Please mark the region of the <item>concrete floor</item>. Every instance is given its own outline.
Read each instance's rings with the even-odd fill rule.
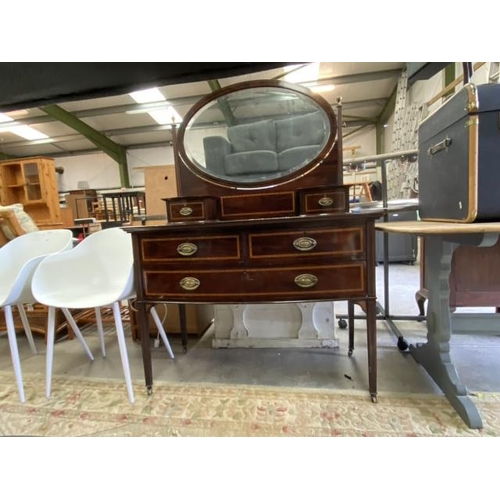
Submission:
[[[359,318],[356,322],[356,343],[353,357],[347,357],[347,330],[338,329],[340,345],[339,349],[212,349],[213,325],[201,336],[190,335],[187,354],[183,352],[179,336],[172,335],[170,339],[176,358],[171,361],[164,347],[152,348],[154,380],[185,382],[201,382],[316,387],[343,389],[368,390],[365,321]],[[500,391],[500,335],[453,335],[451,346],[451,355],[462,382],[472,391]],[[378,391],[382,392],[441,393],[439,389],[421,366],[406,352],[401,352],[397,347],[397,338],[389,329],[385,321],[381,320],[377,322],[378,346]],[[100,353],[98,339],[94,327],[89,326],[84,331],[96,359],[91,363],[76,340],[61,340],[55,345],[54,374],[97,378],[123,379],[120,357],[113,327],[106,333],[107,358],[103,359]],[[419,313],[414,298],[418,285],[418,265],[390,264],[391,314],[404,315]],[[45,368],[45,347],[41,336],[35,336],[39,355],[32,355],[23,333],[19,333],[18,340],[23,372],[38,373],[43,377]],[[424,342],[426,338],[425,324],[414,321],[397,321],[401,332],[408,343]],[[127,339],[133,380],[140,384],[144,381],[140,344]],[[0,335],[0,370],[12,370],[9,347],[6,335]],[[383,266],[377,266],[378,296],[383,297]],[[335,314],[346,314],[346,302],[336,302]]]

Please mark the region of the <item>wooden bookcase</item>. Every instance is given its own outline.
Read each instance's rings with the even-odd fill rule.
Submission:
[[[38,157],[6,160],[0,162],[0,204],[5,205],[20,203],[24,206],[24,210],[30,215],[40,229],[62,225],[55,166],[55,162],[52,158]]]

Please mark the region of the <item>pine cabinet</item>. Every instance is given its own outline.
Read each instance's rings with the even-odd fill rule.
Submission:
[[[55,161],[51,158],[39,157],[5,160],[0,162],[0,204],[5,205],[20,203],[24,206],[24,210],[29,214],[40,228],[54,227],[62,224],[56,175]]]

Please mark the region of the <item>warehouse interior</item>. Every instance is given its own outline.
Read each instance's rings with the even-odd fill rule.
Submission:
[[[0,62],[0,70],[12,78],[0,79],[0,209],[1,220],[0,249],[28,233],[69,228],[74,249],[104,230],[122,228],[135,241],[135,275],[140,297],[146,296],[158,268],[140,260],[146,271],[138,271],[137,248],[147,248],[149,238],[173,238],[176,242],[184,233],[157,231],[157,227],[183,225],[172,220],[175,200],[197,196],[204,189],[183,174],[197,156],[177,140],[197,134],[196,122],[209,102],[219,95],[220,116],[210,126],[219,127],[231,89],[247,91],[263,83],[269,89],[297,89],[335,117],[336,141],[323,142],[319,165],[337,162],[325,185],[343,186],[344,203],[332,217],[348,217],[339,226],[348,230],[352,221],[362,220],[363,299],[345,287],[330,301],[321,296],[317,302],[268,300],[189,301],[156,299],[156,308],[176,358],[169,357],[158,328],[139,303],[121,301],[121,311],[133,382],[140,387],[147,378],[147,346],[155,381],[314,388],[363,392],[374,400],[371,322],[375,324],[379,398],[386,392],[448,396],[445,380],[414,355],[414,346],[434,342],[445,331],[453,331],[440,355],[450,346],[452,382],[470,393],[500,393],[498,354],[500,347],[495,319],[499,302],[500,281],[493,270],[499,266],[497,216],[493,201],[492,215],[461,223],[430,202],[422,208],[421,175],[425,158],[446,154],[458,140],[441,137],[424,150],[418,133],[437,116],[471,88],[497,88],[500,62],[463,62],[126,63],[40,63]],[[107,356],[90,363],[62,312],[55,312],[54,385],[59,377],[101,379],[123,383],[123,366],[112,311],[103,312]],[[27,304],[27,313],[39,354],[34,356],[24,336],[21,316],[14,317],[23,374],[44,378],[47,364],[48,304]],[[244,219],[249,228],[242,240],[240,259],[250,270],[252,254],[245,246],[261,229],[253,219],[266,220],[273,231],[281,231],[268,215],[224,217],[219,205],[216,216],[193,223],[191,237],[210,238],[219,222],[231,232]],[[96,313],[88,307],[75,318],[93,353],[100,352]],[[480,429],[498,416],[480,415],[467,403],[451,403],[453,414],[459,413],[464,428]],[[13,371],[6,321],[1,329],[0,371]],[[22,197],[18,183],[11,180],[17,170],[40,177],[41,191],[32,192],[27,180]],[[477,213],[482,216],[482,198],[490,198],[495,180],[478,175]],[[208,174],[207,194],[220,199],[233,194],[225,177],[214,183]],[[426,222],[472,228],[450,232],[450,242],[433,228],[420,228]],[[301,185],[277,182],[279,194],[287,191],[287,184],[297,191],[297,210],[302,210]],[[212,258],[196,270],[223,270]],[[428,306],[438,329],[428,336]],[[270,184],[264,176],[256,191],[262,196]],[[252,192],[238,178],[238,197]],[[498,114],[498,99],[494,96],[486,111]],[[315,231],[330,230],[312,215]],[[351,241],[347,259],[356,263],[362,258],[353,253]],[[197,449],[181,450],[173,443],[174,451],[185,457]],[[480,94],[478,114],[491,94]],[[262,252],[271,251],[277,243],[265,240]],[[442,299],[444,272],[449,292],[444,303]],[[285,218],[307,219],[310,215],[285,214]],[[483,151],[479,124],[476,151]],[[410,229],[399,231],[392,224],[407,223]],[[281,265],[274,256],[266,270]],[[349,337],[352,326],[355,332],[353,353]],[[167,295],[161,280],[156,293]],[[305,185],[312,193],[321,186]],[[312,229],[296,227],[309,236]],[[441,199],[454,199],[447,191]],[[236,452],[229,444],[226,453]]]

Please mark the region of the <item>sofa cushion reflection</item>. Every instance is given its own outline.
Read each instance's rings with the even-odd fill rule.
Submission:
[[[263,120],[251,123],[232,126],[227,128],[227,138],[222,135],[204,137],[203,142],[207,172],[217,177],[237,177],[237,181],[250,182],[263,178],[285,175],[304,166],[315,158],[325,146],[329,136],[329,125],[322,113],[316,112],[273,120]]]

